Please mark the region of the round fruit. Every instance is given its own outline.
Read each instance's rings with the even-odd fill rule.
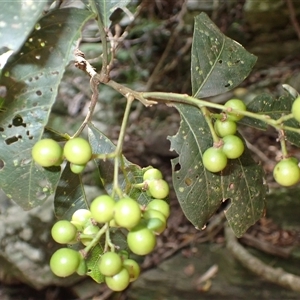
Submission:
[[[84,165],[85,164],[91,159],[92,155],[92,150],[90,145],[88,141],[82,138],[78,137],[74,138],[67,141],[64,147],[64,155],[67,160],[71,163],[80,165]]]
[[[122,268],[122,262],[121,258],[117,253],[113,252],[105,252],[101,257],[99,263],[99,269],[102,274],[106,276],[113,276],[120,272]]]
[[[300,96],[298,96],[294,101],[292,105],[292,107],[291,111],[293,115],[294,118],[299,122],[300,122]]]
[[[126,268],[123,267],[119,273],[111,277],[106,276],[105,279],[105,281],[107,285],[111,290],[116,291],[121,291],[125,290],[128,286],[130,282],[130,276]]]
[[[116,203],[114,209],[114,219],[116,223],[120,226],[128,229],[132,228],[138,224],[141,218],[141,210],[139,204],[134,200],[130,198],[123,198]]]
[[[75,164],[71,163],[70,166],[71,171],[75,174],[79,174],[83,172],[86,166],[86,164],[78,165],[80,164]]]
[[[149,229],[156,234],[161,234],[166,228],[166,222],[164,222],[160,219],[156,218],[150,218],[152,219],[148,219],[147,226],[148,230]]]
[[[147,210],[146,210],[143,215],[143,218],[146,220],[152,219],[156,218],[161,220],[162,222],[166,223],[166,217],[159,211],[151,209]]]
[[[284,159],[277,163],[273,171],[273,175],[276,182],[283,186],[291,186],[299,182],[300,178],[300,170],[298,166],[298,165],[293,158],[286,158],[288,159]]]
[[[71,219],[71,223],[75,225],[76,226],[78,230],[83,230],[86,224],[92,216],[90,210],[84,209],[78,209],[78,210],[74,212]]]
[[[77,229],[75,225],[74,225],[70,222],[66,220],[60,220],[54,224],[51,230],[51,234],[54,240],[58,243],[63,244],[67,244],[73,242],[76,238],[77,233]]]
[[[61,162],[62,158],[63,151],[60,145],[55,141],[51,139],[42,139],[35,144],[32,149],[32,156],[34,161],[40,165],[44,167],[48,167],[56,165]]]
[[[102,195],[100,196],[99,196],[93,200],[90,206],[90,210],[92,214],[92,216],[96,222],[103,223],[108,222],[112,220],[114,216],[114,208],[116,203],[114,199],[111,197],[107,195]]]
[[[229,120],[233,121],[237,121],[242,119],[244,116],[239,114],[235,112],[231,112],[231,110],[232,108],[233,110],[237,110],[246,111],[247,109],[245,104],[242,100],[236,99],[230,99],[232,100],[228,100],[225,104],[226,109],[227,108],[226,112],[227,112]]]
[[[132,282],[134,281],[139,277],[140,273],[140,267],[138,263],[135,260],[131,259],[126,259],[123,261],[123,265],[127,270],[129,274],[130,278],[130,282]]]
[[[60,277],[64,277],[69,276],[76,272],[79,266],[81,258],[80,259],[80,254],[76,251],[72,249],[66,248],[62,248],[55,251],[50,260],[50,267],[53,273],[58,276]]]
[[[203,159],[203,164],[206,169],[211,172],[219,172],[223,170],[226,167],[227,163],[227,157],[221,148],[211,147],[210,146],[203,154],[202,161]]]
[[[168,183],[165,180],[161,179],[157,179],[159,180],[150,180],[148,183],[148,190],[150,194],[153,198],[159,199],[163,199],[167,197],[169,194],[169,187]]]
[[[83,257],[80,257],[80,262],[78,267],[76,271],[76,272],[78,275],[83,276],[86,274],[88,270],[87,266],[86,261]]]
[[[170,213],[170,208],[169,204],[165,201],[160,199],[154,199],[148,203],[146,207],[146,210],[150,210],[151,209],[159,211],[167,218],[169,217]]]
[[[228,135],[223,138],[224,146],[223,144],[222,150],[229,159],[235,159],[240,157],[243,153],[245,148],[244,145],[243,141],[237,136],[235,135]]]
[[[218,119],[215,122],[214,127],[216,132],[219,137],[223,137],[229,135],[233,135],[235,134],[237,130],[237,123],[231,120],[226,120],[222,121]]]
[[[153,251],[156,245],[156,238],[153,232],[142,224],[139,224],[130,231],[127,236],[127,241],[129,249],[134,253],[138,255],[146,255]]]
[[[150,168],[152,169],[149,169],[144,173],[143,178],[144,181],[149,180],[162,179],[163,177],[163,176],[160,170],[159,170],[155,168]]]
[[[85,235],[89,235],[91,237],[86,237],[80,238],[82,244],[86,246],[90,243],[98,232],[99,232],[100,228],[97,226],[92,224],[85,227],[82,233]]]

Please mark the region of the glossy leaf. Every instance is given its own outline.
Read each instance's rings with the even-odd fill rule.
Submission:
[[[89,3],[92,9],[98,16],[106,31],[110,26],[111,24],[110,16],[118,9],[122,9],[126,7],[130,2],[130,0],[88,0],[84,1]]]
[[[202,155],[207,148],[211,147],[213,143],[209,129],[201,112],[193,107],[186,105],[179,104],[175,106],[178,110],[181,116],[181,124],[178,132],[175,136],[169,137],[171,144],[171,149],[173,149],[178,153],[179,157],[172,160],[173,182],[176,194],[184,213],[194,226],[200,229],[204,227],[210,218],[226,199],[230,199],[230,205],[225,212],[228,222],[237,236],[240,236],[261,217],[265,206],[265,201],[266,187],[263,183],[263,169],[253,161],[247,149],[240,159],[230,160],[228,166],[220,173],[211,173],[204,168],[202,161]]]
[[[205,13],[202,13],[195,17],[194,34],[193,38],[192,53],[191,75],[192,81],[192,92],[195,98],[200,98],[217,95],[228,91],[239,85],[248,75],[252,69],[256,61],[256,57],[245,50],[242,45],[224,35]]]
[[[55,100],[60,82],[62,78],[65,68],[73,57],[73,53],[76,46],[76,42],[80,36],[82,27],[91,16],[90,12],[83,10],[72,8],[53,11],[40,20],[39,25],[32,33],[23,47],[6,65],[0,82],[1,86],[6,88],[6,94],[4,98],[4,108],[0,115],[0,139],[1,143],[0,164],[0,186],[14,201],[26,210],[42,204],[54,191],[60,175],[60,168],[52,168],[48,169],[37,166],[31,159],[31,150],[33,146],[42,136],[49,117],[50,111]]]
[[[36,22],[38,27],[39,25],[37,22],[41,16],[42,13],[45,6],[45,1],[35,1],[21,0],[17,1],[0,1],[1,6],[0,15],[0,53],[8,51],[9,55],[18,51],[23,44],[34,27],[35,27]],[[0,70],[4,67],[5,62],[0,61]]]

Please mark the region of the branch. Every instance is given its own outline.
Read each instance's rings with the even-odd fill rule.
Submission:
[[[273,268],[269,266],[248,252],[237,240],[231,228],[227,225],[225,228],[226,245],[228,249],[235,258],[245,267],[252,272],[266,280],[281,286],[300,293],[300,277],[286,272],[280,268]]]
[[[300,27],[296,17],[295,9],[293,4],[292,0],[286,0],[287,5],[291,22],[293,26],[298,37],[299,40],[300,38]]]

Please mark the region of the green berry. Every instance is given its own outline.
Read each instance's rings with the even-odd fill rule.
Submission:
[[[223,121],[218,119],[217,119],[214,124],[214,127],[216,132],[219,137],[223,137],[229,135],[233,135],[235,134],[237,130],[237,125],[235,121],[229,120],[228,119]]]
[[[138,224],[141,218],[141,210],[139,204],[134,200],[130,198],[123,198],[116,203],[114,209],[114,219],[116,223],[120,226],[128,229],[132,228]]]
[[[227,165],[227,157],[221,148],[211,147],[210,146],[203,154],[202,161],[203,159],[203,164],[206,169],[211,172],[219,172],[223,170]]]
[[[122,268],[122,261],[120,256],[115,252],[105,252],[101,257],[99,263],[99,269],[102,274],[106,276],[113,276],[120,272]]]
[[[139,224],[130,231],[127,236],[127,241],[129,249],[134,253],[138,255],[146,255],[153,251],[156,245],[156,238],[154,233],[148,228],[143,224]]]
[[[299,122],[300,122],[300,96],[298,96],[294,101],[292,105],[292,107],[291,111],[293,115],[294,118]]]
[[[92,216],[90,210],[84,209],[78,209],[78,210],[74,212],[71,219],[71,223],[75,225],[77,228],[77,229],[82,231],[87,223],[90,219]]]
[[[112,220],[114,216],[114,208],[116,203],[114,199],[111,197],[107,195],[102,195],[100,196],[99,196],[93,200],[90,206],[90,209],[92,216],[96,222],[103,223],[104,223],[108,222]]]
[[[67,141],[64,147],[64,155],[67,160],[71,163],[79,165],[83,165],[85,164],[91,159],[92,155],[92,149],[88,141],[82,138],[78,137],[74,138]]]
[[[76,272],[79,266],[81,258],[80,259],[80,254],[76,251],[72,249],[66,248],[62,248],[55,251],[50,260],[50,267],[53,273],[57,276],[62,277],[66,277],[71,275]]]
[[[121,291],[125,290],[128,286],[130,282],[130,276],[126,268],[124,267],[123,267],[120,272],[115,275],[110,277],[108,276],[105,277],[105,282],[110,289],[114,291]]]
[[[131,259],[126,259],[123,261],[123,265],[127,270],[129,274],[130,278],[130,282],[132,282],[134,281],[139,277],[140,273],[140,267],[138,263],[135,260]]]
[[[153,198],[159,199],[163,199],[167,197],[169,194],[169,186],[167,182],[165,180],[161,179],[156,179],[158,180],[152,180],[148,181],[148,190],[150,194]]]
[[[242,100],[238,99],[230,99],[232,100],[228,100],[225,104],[225,106],[227,109],[226,111],[228,115],[228,119],[232,121],[237,121],[241,120],[244,116],[235,112],[232,111],[232,109],[235,110],[246,111],[247,109],[245,104]]]
[[[60,145],[55,141],[51,139],[42,139],[35,144],[32,149],[32,157],[35,162],[41,166],[46,167],[48,167],[56,165],[61,163],[63,151]]]
[[[147,220],[147,228],[149,229],[156,234],[161,234],[166,228],[166,222],[165,222],[160,219],[156,218],[152,218]]]
[[[145,172],[143,175],[143,179],[144,181],[149,180],[162,179],[163,177],[163,176],[160,170],[159,170],[155,168],[151,168],[146,171]]]
[[[300,170],[297,163],[295,162],[294,158],[286,158],[277,163],[273,171],[273,175],[276,182],[283,186],[291,186],[299,182],[300,178]]]
[[[150,210],[151,209],[159,211],[167,218],[170,216],[170,206],[165,200],[159,199],[154,199],[148,203],[146,207],[146,210]]]
[[[222,148],[222,150],[229,159],[235,159],[240,157],[243,153],[245,148],[244,145],[243,141],[238,136],[234,135],[228,135],[223,138],[223,140],[224,144]]]
[[[51,230],[51,234],[54,240],[58,243],[63,244],[67,244],[73,242],[76,238],[77,233],[77,229],[75,225],[74,225],[70,222],[66,220],[60,220],[54,224]]]
[[[71,163],[70,166],[71,171],[75,174],[79,174],[83,172],[86,166],[86,164],[81,165],[77,164],[75,164]]]

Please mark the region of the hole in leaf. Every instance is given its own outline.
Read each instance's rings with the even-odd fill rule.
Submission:
[[[0,127],[0,132],[3,132],[4,130],[4,128],[2,127]]]
[[[39,90],[35,92],[37,93],[36,94],[39,96],[43,95],[41,94],[43,93]]]
[[[7,138],[5,141],[7,145],[10,145],[18,141],[18,137],[14,136],[14,137]]]
[[[223,64],[221,63],[223,62],[221,58],[218,62],[219,64]]]
[[[179,171],[181,168],[180,164],[178,162],[175,166],[174,164],[174,171]]]
[[[5,165],[4,161],[1,159],[0,160],[0,171],[3,170],[3,169]]]
[[[16,115],[13,119],[12,124],[13,125],[17,127],[20,126],[26,127],[26,125],[27,124],[23,123],[23,119],[20,115]]]

